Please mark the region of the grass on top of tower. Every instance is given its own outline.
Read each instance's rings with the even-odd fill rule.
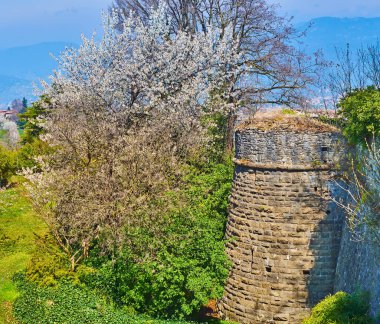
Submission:
[[[319,118],[315,118],[313,114],[306,112],[302,112],[286,108],[284,109],[274,109],[259,111],[247,120],[240,124],[237,128],[237,130],[254,129],[265,131],[271,131],[269,130],[281,131],[308,132],[317,133],[332,132],[334,133],[339,132],[339,129],[333,126],[320,121]]]

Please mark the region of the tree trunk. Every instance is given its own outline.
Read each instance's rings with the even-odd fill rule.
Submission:
[[[234,148],[234,130],[235,122],[237,117],[234,111],[232,110],[230,110],[227,119],[227,125],[226,144],[226,149],[227,153],[232,153]]]

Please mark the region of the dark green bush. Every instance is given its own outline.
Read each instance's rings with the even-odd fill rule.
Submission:
[[[129,233],[137,244],[151,244],[155,246],[155,252],[153,256],[139,255],[139,247],[135,251],[127,250],[120,254],[112,260],[105,261],[98,258],[92,258],[89,263],[98,271],[81,278],[86,284],[111,298],[116,305],[125,306],[136,312],[159,318],[173,318],[180,319],[188,317],[199,310],[202,305],[206,304],[209,300],[221,297],[225,281],[228,275],[229,263],[224,250],[224,233],[227,216],[228,196],[230,192],[233,169],[232,161],[221,164],[210,164],[202,169],[195,168],[185,180],[187,184],[184,189],[171,194],[170,201],[173,206],[167,214],[162,216],[168,221],[164,225],[164,235],[158,239],[151,236],[149,232]]]
[[[323,300],[314,307],[311,312],[311,316],[304,320],[302,324],[369,324],[374,323],[373,319],[369,316],[369,295],[366,293],[358,291],[352,294],[348,294],[344,292],[338,292],[334,295],[330,295]]]
[[[63,324],[67,323],[84,324],[101,324],[106,323],[110,324],[131,323],[161,323],[161,321],[131,315],[125,310],[116,308],[105,299],[98,296],[88,289],[82,286],[76,286],[69,282],[62,282],[56,287],[41,287],[34,283],[28,282],[22,274],[18,274],[14,280],[22,294],[14,301],[13,310],[16,319],[21,324],[27,324],[36,323],[43,324],[58,323]],[[171,322],[174,324],[179,322]]]
[[[28,143],[32,143],[43,133],[43,129],[39,123],[45,117],[47,113],[43,105],[49,103],[49,99],[46,95],[42,95],[39,100],[35,102],[23,112],[24,113],[19,114],[20,122],[22,124],[24,131],[22,137],[22,143],[24,144]]]
[[[374,136],[380,136],[380,90],[373,87],[369,87],[365,89],[358,89],[350,93],[339,102],[338,106],[340,115],[342,116],[344,124],[343,127],[343,134],[353,143],[362,143],[364,144]]]
[[[7,185],[12,175],[14,175],[16,171],[15,158],[16,153],[13,151],[6,148],[0,144],[0,187]]]

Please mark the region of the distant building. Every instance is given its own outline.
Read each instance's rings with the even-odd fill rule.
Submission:
[[[18,112],[15,110],[0,110],[0,120],[2,119],[15,121],[17,120],[17,116]]]

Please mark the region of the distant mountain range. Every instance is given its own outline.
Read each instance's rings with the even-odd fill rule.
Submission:
[[[56,67],[56,63],[49,53],[57,56],[67,47],[77,46],[68,42],[48,42],[34,45],[0,50],[0,108],[5,106],[14,99],[25,97],[29,99],[33,99],[33,83],[38,84],[40,79],[46,79]],[[380,36],[380,18],[344,18],[322,17],[308,22],[296,24],[297,30],[303,30],[309,26],[306,37],[303,42],[302,46],[309,54],[322,49],[327,59],[331,60],[335,60],[335,48],[344,48],[348,42],[352,50],[359,48],[364,44],[375,43]]]
[[[56,62],[50,54],[57,56],[67,47],[75,46],[74,44],[62,42],[48,42],[29,46],[12,48],[3,50],[0,50],[0,107],[6,105],[14,99],[25,97],[29,99],[33,99],[33,84],[38,84],[40,79],[46,79],[56,67]]]
[[[25,79],[20,79],[9,76],[0,75],[0,110],[5,108],[13,99],[18,98],[26,97],[31,98],[33,93],[33,86],[31,81],[23,80]]]

